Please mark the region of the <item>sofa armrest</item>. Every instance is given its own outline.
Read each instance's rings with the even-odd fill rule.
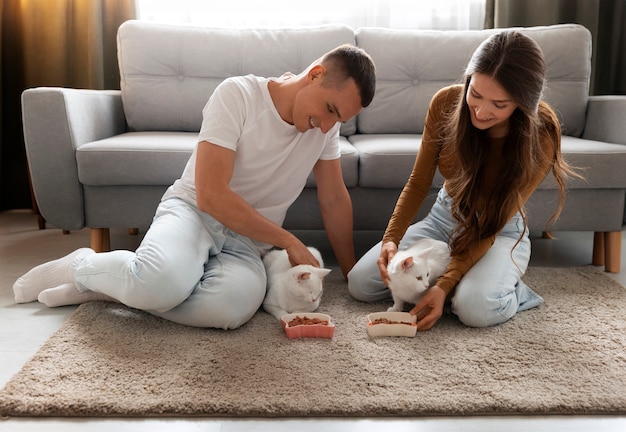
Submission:
[[[125,132],[126,125],[120,91],[110,90],[85,90],[62,88],[39,87],[25,90],[22,94],[22,115],[25,144],[33,190],[40,213],[49,222],[59,228],[70,230],[81,229],[85,223],[83,195],[82,188],[78,176],[75,150],[84,143],[116,135]]]
[[[626,95],[604,95],[602,96],[591,96],[588,102],[586,122],[582,138],[586,139],[619,144],[626,144]]]

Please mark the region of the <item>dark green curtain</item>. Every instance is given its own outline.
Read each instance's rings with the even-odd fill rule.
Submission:
[[[590,91],[592,95],[611,94],[626,94],[626,0],[487,0],[485,26],[487,28],[523,27],[570,23],[577,23],[583,25],[591,31],[593,39],[592,70]]]
[[[125,21],[136,17],[135,0],[0,0],[0,98],[0,210],[23,208],[32,208],[34,204],[31,197],[29,177],[23,140],[20,97],[24,89],[39,86],[54,86],[96,89],[119,89],[119,74],[116,49],[116,36],[119,25]]]

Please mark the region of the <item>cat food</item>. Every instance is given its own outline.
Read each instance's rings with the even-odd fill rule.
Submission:
[[[406,312],[379,312],[370,314],[367,317],[368,320],[367,329],[369,336],[373,337],[388,336],[396,336],[413,337],[417,334],[416,316],[410,314]]]
[[[289,320],[288,326],[293,327],[299,325],[328,325],[328,320],[324,320],[319,318],[310,318],[306,316],[300,317],[301,316],[296,316],[295,318],[290,321]]]
[[[332,322],[330,316],[326,314],[313,312],[284,314],[281,318],[281,323],[288,338],[332,338],[335,326]]]
[[[382,318],[378,318],[371,322],[372,325],[383,324],[398,324],[411,325],[415,325],[412,322],[398,321],[391,320],[387,318],[381,317]]]

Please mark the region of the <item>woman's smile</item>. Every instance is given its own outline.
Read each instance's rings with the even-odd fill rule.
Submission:
[[[508,120],[517,107],[517,105],[510,96],[498,82],[488,75],[478,73],[474,73],[471,78],[468,90],[466,96],[466,102],[470,110],[471,121],[474,127],[481,130],[488,130],[489,135],[495,138],[505,136],[508,132]]]

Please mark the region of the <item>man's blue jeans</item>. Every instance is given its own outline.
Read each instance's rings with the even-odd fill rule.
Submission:
[[[237,328],[249,320],[262,304],[266,289],[266,274],[258,249],[250,240],[229,230],[210,216],[180,199],[170,198],[162,201],[157,210],[153,222],[136,252],[126,251],[115,251],[90,255],[79,264],[74,275],[76,285],[80,291],[90,290],[108,295],[131,307],[137,308],[175,322],[196,327]]]

